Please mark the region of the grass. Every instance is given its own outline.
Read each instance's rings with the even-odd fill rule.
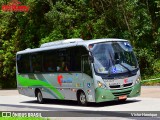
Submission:
[[[145,80],[149,79],[160,78],[160,73],[156,73],[158,74],[149,75],[151,74],[146,75],[146,74],[144,75],[140,74],[142,75],[142,79]]]

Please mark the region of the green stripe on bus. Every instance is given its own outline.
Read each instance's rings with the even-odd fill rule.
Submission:
[[[36,80],[23,77],[19,75],[18,75],[17,79],[18,77],[18,83],[23,86],[37,86],[38,85],[49,88],[50,89],[56,94],[59,99],[64,99],[64,97],[56,88],[52,86],[48,83],[40,80]]]

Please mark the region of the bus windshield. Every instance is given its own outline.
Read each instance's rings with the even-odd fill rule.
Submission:
[[[134,70],[138,67],[138,64],[135,56],[133,52],[132,47],[129,42],[125,41],[126,42],[108,42],[102,43],[90,44],[89,46],[94,59],[94,67],[96,72],[100,74],[114,74],[121,73],[130,72]]]

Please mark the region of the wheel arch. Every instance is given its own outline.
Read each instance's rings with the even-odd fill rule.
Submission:
[[[85,90],[80,89],[78,90],[77,91],[76,96],[78,100],[78,97],[82,91],[83,92],[85,93],[86,96],[86,93],[83,91]]]

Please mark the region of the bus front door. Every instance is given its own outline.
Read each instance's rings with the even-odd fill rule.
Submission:
[[[95,97],[94,92],[94,83],[92,74],[91,63],[90,63],[88,55],[84,55],[86,56],[82,56],[82,72],[83,84],[83,88],[88,102],[94,102],[94,95]]]

